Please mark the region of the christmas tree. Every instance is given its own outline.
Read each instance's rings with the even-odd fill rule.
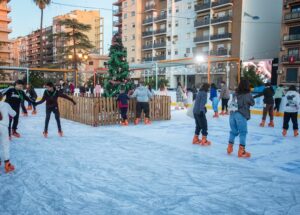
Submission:
[[[120,91],[121,87],[125,89],[127,93],[131,89],[132,83],[129,79],[129,67],[128,63],[126,59],[127,55],[127,52],[122,43],[122,39],[120,34],[118,33],[113,36],[113,37],[109,55],[110,59],[108,63],[108,75],[106,79],[105,78],[104,89],[104,96],[107,97],[113,97],[117,95]]]

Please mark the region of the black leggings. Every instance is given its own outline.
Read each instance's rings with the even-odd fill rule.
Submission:
[[[9,129],[8,127],[9,132],[9,136],[11,136],[11,129],[16,130],[17,130],[18,125],[19,121],[19,117],[20,107],[17,108],[13,110],[17,113],[16,114],[15,117],[11,118],[10,116],[9,123]]]
[[[195,135],[199,136],[200,132],[201,132],[203,136],[207,136],[208,135],[208,131],[207,131],[208,129],[206,116],[204,112],[200,112],[200,114],[194,114],[195,121],[196,125],[195,131]]]
[[[22,112],[27,114],[27,110],[25,106],[25,102],[24,99],[21,103]]]
[[[54,113],[57,124],[58,130],[60,132],[62,131],[61,127],[60,116],[58,107],[46,107],[46,112],[45,127],[44,131],[47,132],[48,132],[48,127],[50,119],[51,113],[52,112]]]
[[[144,111],[145,116],[146,118],[150,118],[149,111],[149,103],[147,102],[137,102],[136,109],[136,118],[141,118],[142,111]]]
[[[281,98],[276,98],[275,101],[275,106],[274,111],[275,111],[279,112],[280,110],[281,99],[282,100]]]
[[[288,130],[289,126],[289,121],[291,120],[293,124],[293,130],[298,130],[298,118],[297,120],[298,113],[296,112],[292,113],[284,112],[284,118],[283,129],[284,129]]]
[[[228,111],[228,105],[229,99],[222,99],[222,111],[224,111],[224,110]]]
[[[128,108],[126,107],[122,108],[120,108],[121,116],[123,120],[127,120],[128,119],[127,114]]]

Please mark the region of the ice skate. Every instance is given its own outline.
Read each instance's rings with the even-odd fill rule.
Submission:
[[[59,131],[58,134],[60,137],[63,137],[63,132],[61,131]]]
[[[200,144],[200,140],[198,135],[195,135],[193,139],[192,144]]]
[[[239,147],[238,156],[240,158],[247,158],[251,157],[251,153],[245,151],[245,146],[240,145]]]
[[[43,135],[46,139],[48,136],[48,132],[44,131],[43,134]]]
[[[28,113],[23,112],[22,114],[24,117],[28,117]]]
[[[35,111],[34,109],[32,112],[32,115],[36,115],[37,113],[36,109]]]
[[[300,134],[299,133],[297,129],[295,130],[294,131],[294,137],[296,137]]]
[[[134,124],[137,125],[138,125],[140,120],[141,119],[137,118],[134,120]]]
[[[282,134],[284,137],[287,135],[287,130],[285,129],[283,129]]]
[[[201,139],[200,143],[202,146],[206,146],[211,145],[211,142],[207,140],[207,137],[206,136],[202,136],[202,141]]]
[[[262,120],[261,124],[260,122],[260,127],[264,127],[265,125],[265,120]]]
[[[150,125],[151,124],[151,120],[150,122],[149,118],[145,118],[144,121],[145,126],[146,125]]]
[[[15,138],[20,138],[21,136],[16,130],[12,130],[12,136],[17,137]]]
[[[219,115],[224,116],[225,114],[225,112],[223,111],[219,113],[221,114]]]
[[[230,155],[233,151],[233,144],[231,143],[229,143],[227,149],[227,153]]]
[[[5,172],[7,173],[11,172],[15,170],[15,167],[8,161],[9,162],[5,162]]]
[[[219,116],[218,112],[215,112],[214,116],[212,117],[215,118],[219,118]]]
[[[271,123],[268,124],[269,127],[274,127],[274,121],[273,120],[269,122]]]

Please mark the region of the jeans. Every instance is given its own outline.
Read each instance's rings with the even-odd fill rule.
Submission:
[[[195,135],[199,136],[200,132],[201,132],[203,136],[207,136],[208,134],[207,129],[208,131],[207,121],[205,113],[203,111],[201,112],[199,113],[201,114],[194,114],[195,122],[196,124]]]
[[[263,115],[262,120],[266,120],[267,115],[269,112],[270,120],[273,121],[274,117],[274,105],[272,104],[265,104],[265,107],[263,109]]]
[[[50,119],[51,114],[52,112],[54,113],[57,124],[58,130],[60,132],[62,131],[60,119],[60,115],[58,107],[46,107],[46,113],[45,126],[44,131],[47,132],[48,132],[48,127]]]
[[[16,113],[15,117],[9,119],[9,125],[8,129],[9,133],[9,136],[11,136],[11,129],[16,130],[17,130],[19,121],[19,117],[20,107],[15,107],[17,108],[13,108],[13,109]]]
[[[231,130],[230,132],[229,143],[234,144],[235,139],[238,135],[240,138],[240,145],[246,146],[246,137],[248,132],[247,125],[247,120],[242,114],[238,112],[235,112],[230,114],[230,126]]]
[[[219,100],[216,96],[214,99],[213,97],[212,104],[214,112],[218,112],[218,106]]]
[[[293,130],[298,130],[298,121],[297,116],[298,118],[298,113],[296,112],[292,113],[284,112],[284,116],[283,129],[284,129],[288,130],[289,126],[290,119],[291,121],[292,119],[293,126]]]

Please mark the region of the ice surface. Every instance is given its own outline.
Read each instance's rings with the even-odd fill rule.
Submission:
[[[282,118],[276,118],[276,128],[258,128],[260,116],[254,116],[249,123],[248,149],[253,155],[250,160],[237,159],[236,153],[238,144],[233,155],[227,157],[226,150],[229,129],[227,117],[212,120],[212,113],[208,112],[209,130],[209,138],[214,143],[209,148],[191,145],[194,129],[194,121],[186,116],[184,111],[172,111],[172,121],[155,122],[150,126],[130,126],[126,128],[115,126],[94,128],[62,119],[65,137],[59,139],[53,115],[51,119],[48,140],[42,137],[45,107],[40,106],[38,116],[21,117],[19,130],[22,135],[22,139],[13,139],[11,146],[11,159],[17,170],[11,174],[4,174],[2,165],[0,177],[0,215],[33,215],[44,214],[51,215],[70,214],[74,215],[123,214],[134,215],[153,214],[157,215],[174,214],[182,215],[197,214],[256,214],[275,215],[279,214],[300,215],[300,138],[288,137],[282,139],[281,132]]]

